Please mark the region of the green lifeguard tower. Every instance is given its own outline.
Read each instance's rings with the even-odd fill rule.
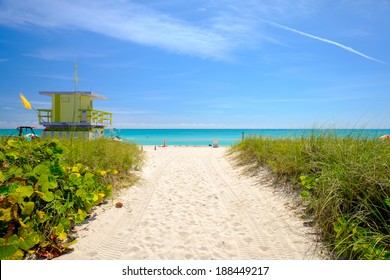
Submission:
[[[103,137],[105,127],[112,124],[112,113],[93,109],[93,100],[106,100],[104,96],[92,92],[84,91],[75,91],[71,92],[63,91],[40,91],[39,94],[46,96],[51,96],[52,100],[52,109],[38,109],[38,114],[39,124],[43,125],[45,128],[42,132],[42,137],[47,138],[67,138],[71,137],[90,140]]]

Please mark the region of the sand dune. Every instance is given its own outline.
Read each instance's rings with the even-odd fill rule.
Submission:
[[[226,148],[192,147],[170,147],[162,148],[146,147],[147,162],[142,173],[142,180],[136,185],[122,191],[112,202],[96,209],[92,220],[77,227],[79,239],[72,252],[57,259],[118,259],[186,260],[243,259],[321,259],[316,250],[316,244],[311,240],[312,236],[303,225],[303,221],[298,218],[285,206],[289,201],[285,196],[276,192],[259,177],[248,177],[232,165],[225,155]],[[125,205],[121,208],[114,207],[117,200]]]

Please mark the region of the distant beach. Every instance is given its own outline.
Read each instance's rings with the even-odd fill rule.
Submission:
[[[349,136],[359,138],[377,138],[385,134],[390,134],[390,129],[114,129],[105,129],[105,137],[119,136],[124,142],[132,142],[141,145],[149,145],[158,146],[163,145],[164,139],[168,145],[179,146],[207,146],[213,144],[213,140],[217,140],[220,146],[230,146],[240,141],[242,137],[255,136],[259,136],[271,138],[293,138],[315,134],[328,133],[343,137]],[[0,136],[9,135],[17,135],[17,129],[0,129]],[[40,135],[43,129],[36,129],[37,134]]]

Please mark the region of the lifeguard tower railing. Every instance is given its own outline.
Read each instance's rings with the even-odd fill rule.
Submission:
[[[38,114],[39,124],[43,125],[47,127],[54,126],[69,125],[92,126],[103,126],[112,125],[112,113],[99,110],[85,109],[78,109],[78,113],[75,117],[75,121],[71,122],[53,122],[53,111],[49,109],[38,109]]]

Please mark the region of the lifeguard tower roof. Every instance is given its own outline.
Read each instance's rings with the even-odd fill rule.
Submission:
[[[40,91],[39,94],[42,95],[48,96],[59,95],[73,95],[77,94],[91,97],[92,98],[95,100],[103,100],[108,99],[104,96],[90,91],[76,91],[78,92],[72,91]]]

